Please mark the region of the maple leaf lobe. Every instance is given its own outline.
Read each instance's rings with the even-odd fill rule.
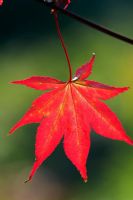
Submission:
[[[35,151],[36,159],[30,173],[28,181],[29,179],[30,181],[38,168],[52,153],[60,142],[63,137],[64,141],[64,149],[65,153],[68,158],[75,166],[80,173],[82,177],[85,182],[87,181],[87,175],[86,164],[90,148],[90,132],[92,128],[96,133],[108,138],[116,140],[120,140],[125,142],[133,146],[133,141],[127,135],[121,123],[115,114],[111,110],[108,106],[104,104],[101,100],[106,100],[118,95],[119,94],[128,90],[128,87],[124,87],[118,88],[113,86],[109,86],[98,82],[86,79],[91,73],[93,65],[95,59],[95,55],[93,55],[89,62],[77,69],[74,77],[72,81],[67,82],[63,82],[52,77],[40,76],[29,77],[29,78],[23,80],[13,81],[12,83],[16,84],[20,84],[39,90],[50,90],[39,97],[33,102],[31,107],[26,113],[13,127],[10,131],[11,134],[18,128],[27,124],[32,123],[40,123],[40,124],[37,130],[36,138]]]
[[[79,81],[80,80],[84,80],[85,79],[91,74],[93,65],[95,59],[95,55],[93,52],[93,55],[89,62],[88,62],[77,69],[74,77],[77,77]]]
[[[15,84],[19,84],[26,85],[28,87],[35,88],[33,89],[40,90],[45,90],[56,89],[60,87],[60,83],[61,84],[65,83],[57,79],[50,77],[44,76],[46,77],[42,76],[33,76],[31,77],[30,77],[26,79],[22,80],[12,81],[11,83]]]

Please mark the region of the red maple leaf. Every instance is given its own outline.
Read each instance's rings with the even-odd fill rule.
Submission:
[[[120,140],[125,142],[133,146],[133,141],[126,134],[120,122],[115,114],[110,110],[108,106],[104,104],[101,100],[106,100],[118,95],[118,94],[128,90],[128,87],[117,88],[112,86],[110,86],[94,81],[85,79],[91,74],[91,72],[95,57],[95,55],[93,55],[89,62],[78,68],[73,79],[67,82],[63,82],[54,78],[49,77],[45,76],[35,76],[22,80],[13,81],[12,83],[25,85],[32,88],[39,90],[50,90],[42,95],[33,102],[30,108],[22,118],[10,131],[11,134],[18,128],[27,124],[32,123],[40,123],[37,131],[35,149],[36,160],[35,161],[28,180],[32,178],[37,169],[42,163],[45,160],[50,156],[62,139],[64,140],[63,144],[65,153],[68,158],[75,166],[80,173],[85,182],[87,179],[86,163],[90,147],[90,132],[92,128],[96,133],[108,138],[116,140]]]

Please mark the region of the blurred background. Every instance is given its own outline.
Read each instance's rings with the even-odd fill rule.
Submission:
[[[33,100],[43,93],[22,86],[8,84],[14,80],[23,79],[29,76],[36,75],[43,75],[56,77],[64,81],[68,79],[68,73],[67,64],[59,41],[57,35],[53,18],[49,10],[34,0],[27,0],[5,1],[3,7],[0,7],[0,108],[0,199],[5,200],[24,200],[79,200],[83,199],[100,200],[133,200],[133,148],[122,142],[109,140],[98,135],[92,132],[91,137],[92,144],[87,164],[89,179],[87,184],[83,183],[78,172],[65,156],[62,143],[38,170],[31,183],[24,184],[34,160],[34,147],[37,124],[28,125],[19,129],[13,135],[8,136],[9,129],[19,120],[30,105]],[[98,32],[60,14],[60,22],[63,35],[68,48],[74,72],[77,67],[89,60],[92,53],[96,52],[96,61],[94,66],[93,73],[90,78],[103,83],[118,86],[130,86],[131,90],[107,102],[113,111],[117,114],[129,136],[133,137],[133,46],[117,40]],[[100,1],[96,0],[91,1],[87,0],[72,0],[69,10],[89,19],[130,37],[133,38],[133,0],[128,0],[109,1],[103,0]]]

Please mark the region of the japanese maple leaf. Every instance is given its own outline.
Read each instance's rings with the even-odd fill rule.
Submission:
[[[91,74],[93,63],[94,63],[95,55],[93,55],[89,62],[78,68],[75,74],[73,79],[67,82],[63,82],[54,78],[45,76],[35,76],[22,80],[13,81],[12,83],[25,85],[25,86],[33,88],[37,90],[50,90],[42,95],[33,102],[30,108],[22,118],[15,125],[10,131],[11,134],[18,128],[27,124],[34,123],[40,123],[40,124],[37,130],[35,150],[36,159],[30,173],[28,180],[31,180],[38,167],[50,156],[62,139],[64,140],[63,144],[65,153],[68,158],[75,166],[80,173],[85,182],[87,180],[87,176],[86,163],[89,152],[90,146],[90,132],[92,128],[96,133],[100,135],[111,139],[124,141],[130,145],[133,145],[133,141],[126,134],[121,124],[116,115],[112,112],[108,106],[104,104],[101,100],[106,100],[118,95],[118,94],[128,90],[128,87],[124,87],[118,88],[110,86],[91,80],[85,80]]]

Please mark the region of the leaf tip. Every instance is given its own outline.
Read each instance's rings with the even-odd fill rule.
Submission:
[[[30,179],[28,179],[23,182],[26,183],[30,182]]]
[[[7,134],[7,136],[10,136],[11,134],[10,130]]]
[[[119,92],[122,93],[127,91],[131,88],[129,87],[122,87],[124,88],[119,88]]]
[[[129,137],[125,139],[125,142],[130,145],[133,146],[133,140]]]
[[[91,66],[92,67],[94,63],[96,56],[96,55],[93,51],[92,56],[89,62]]]
[[[25,180],[24,183],[27,183],[31,181],[32,180],[32,176],[31,175],[28,177],[29,178]]]
[[[93,51],[92,56],[92,57],[90,61],[92,62],[92,66],[93,65],[96,57],[96,55]]]
[[[86,167],[84,167],[84,169],[83,167],[81,171],[80,169],[80,174],[85,184],[86,182],[87,184],[88,179]]]
[[[15,131],[14,127],[12,127],[9,131],[8,135],[10,135]]]
[[[124,89],[125,91],[130,89],[130,87],[128,86],[126,87],[124,87]]]
[[[84,178],[84,183],[87,183],[88,181],[87,177],[85,180]]]
[[[18,84],[20,82],[18,81],[11,81],[10,84]]]

